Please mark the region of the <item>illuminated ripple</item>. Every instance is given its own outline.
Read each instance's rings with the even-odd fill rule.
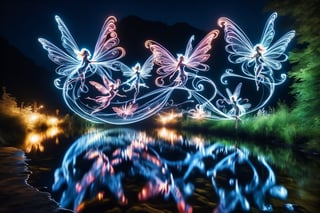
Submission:
[[[55,171],[55,181],[53,185],[53,190],[62,193],[60,204],[64,207],[80,212],[92,208],[96,205],[101,209],[106,208],[112,208],[135,211],[145,204],[144,211],[156,212],[152,209],[167,211],[191,212],[200,209],[210,209],[218,212],[249,211],[252,206],[263,211],[273,211],[272,203],[267,203],[268,198],[272,197],[282,200],[287,199],[287,191],[285,187],[276,184],[275,174],[263,156],[254,157],[245,149],[234,146],[227,146],[216,143],[200,146],[191,140],[174,143],[157,140],[149,136],[144,132],[138,132],[131,129],[120,128],[93,132],[83,136],[74,142],[65,155],[61,167]],[[219,200],[217,205],[214,199]]]

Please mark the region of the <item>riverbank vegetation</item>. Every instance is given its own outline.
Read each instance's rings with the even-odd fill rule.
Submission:
[[[277,108],[271,109],[267,111],[263,110],[260,111],[255,115],[245,117],[240,120],[237,128],[235,128],[235,121],[230,120],[218,121],[199,121],[186,119],[186,121],[181,123],[180,128],[190,131],[200,131],[216,135],[223,138],[227,138],[235,140],[243,140],[261,142],[261,144],[276,143],[283,144],[307,151],[320,151],[318,139],[320,136],[319,130],[316,125],[305,125],[297,114],[293,114],[293,110],[290,109],[284,104],[279,103]]]

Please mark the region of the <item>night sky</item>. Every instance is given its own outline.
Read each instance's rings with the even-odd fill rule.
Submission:
[[[261,19],[261,26],[260,33],[269,14],[263,11],[265,0],[231,0],[215,1],[211,0],[183,1],[161,0],[162,1],[139,0],[118,0],[114,1],[104,0],[80,1],[72,0],[57,0],[53,1],[33,0],[8,0],[0,2],[0,35],[6,39],[12,44],[33,60],[37,64],[41,66],[52,67],[52,63],[45,57],[48,57],[37,40],[39,36],[47,39],[60,47],[60,35],[53,15],[58,15],[62,18],[80,47],[83,45],[94,47],[97,38],[101,27],[106,17],[113,14],[119,20],[130,15],[134,15],[146,20],[162,22],[169,25],[181,22],[185,22],[196,28],[207,31],[217,28],[217,19],[222,16],[226,16],[233,20],[236,20],[238,24],[252,29]]]
[[[115,16],[119,22],[126,17],[134,15],[147,21],[154,21],[163,23],[170,26],[179,23],[186,23],[197,29],[208,32],[214,29],[219,29],[217,22],[218,18],[224,16],[234,20],[247,34],[253,43],[259,41],[263,28],[268,17],[274,11],[265,11],[266,0],[231,0],[215,1],[211,0],[183,1],[161,0],[162,1],[140,0],[118,0],[114,1],[102,0],[82,1],[70,0],[66,1],[58,0],[53,1],[33,0],[11,0],[0,3],[0,36],[6,40],[34,62],[38,66],[46,68],[50,73],[47,78],[39,77],[38,81],[44,81],[41,83],[51,90],[49,96],[55,94],[58,98],[60,95],[60,91],[53,87],[53,81],[55,77],[54,69],[58,66],[47,58],[47,53],[38,41],[39,37],[45,38],[61,48],[61,35],[58,29],[54,16],[59,15],[67,26],[80,48],[85,47],[89,49],[93,49],[105,18],[111,15]],[[277,38],[290,29],[281,29],[281,16],[279,16],[275,23]],[[34,79],[40,74],[34,73],[30,73]],[[2,72],[3,76],[9,72]],[[186,46],[182,46],[182,52]],[[10,62],[15,59],[9,58]]]

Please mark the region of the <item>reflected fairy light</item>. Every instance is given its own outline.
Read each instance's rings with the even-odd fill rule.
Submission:
[[[25,148],[26,152],[31,152],[33,150],[38,150],[42,152],[44,151],[44,146],[42,145],[43,137],[42,135],[37,133],[31,132],[26,136],[25,143]]]
[[[34,122],[38,120],[39,118],[39,114],[37,113],[32,113],[29,118],[30,123],[31,122]]]
[[[47,123],[48,125],[52,126],[56,126],[57,125],[59,121],[57,117],[51,117],[53,116],[49,117],[48,116]]]
[[[102,200],[104,197],[104,193],[103,192],[99,192],[97,195],[97,199],[100,200]]]
[[[282,200],[287,199],[287,189],[283,186],[277,185],[275,175],[271,167],[263,156],[250,156],[249,150],[236,146],[227,146],[217,143],[204,142],[199,136],[187,141],[188,146],[184,146],[185,142],[172,144],[164,141],[160,143],[156,139],[146,136],[146,134],[129,129],[120,128],[96,132],[85,135],[76,140],[65,154],[61,167],[55,171],[54,178],[53,191],[61,193],[60,203],[62,207],[72,209],[77,212],[84,211],[89,201],[93,199],[99,201],[108,198],[116,199],[120,206],[133,205],[132,199],[142,202],[147,202],[154,197],[162,197],[166,200],[175,202],[177,211],[181,213],[193,212],[193,206],[188,203],[190,197],[196,196],[195,174],[197,179],[211,180],[213,191],[207,193],[215,193],[219,199],[218,205],[212,211],[223,213],[243,211],[249,211],[253,205],[261,211],[273,211],[272,203],[268,203],[270,197]],[[130,179],[138,183],[135,189],[124,189],[125,179]],[[178,156],[174,159],[167,159],[171,154]],[[243,168],[247,177],[243,179]],[[136,198],[128,197],[135,193]]]
[[[31,133],[30,136],[30,142],[33,144],[38,143],[36,142],[40,141],[40,137],[39,134]]]
[[[188,143],[189,144],[195,145],[197,149],[203,149],[204,145],[205,145],[205,141],[204,138],[203,138],[199,136],[193,136]]]
[[[179,142],[183,141],[183,139],[182,135],[180,135],[175,131],[171,129],[168,129],[164,127],[163,127],[159,129],[157,129],[157,135],[159,138],[164,139],[164,140],[172,143]]]
[[[44,152],[44,144],[43,144],[45,140],[55,138],[55,143],[58,144],[59,140],[57,136],[63,132],[60,125],[67,120],[58,117],[49,115],[48,112],[43,112],[44,105],[38,106],[37,101],[32,105],[24,105],[22,101],[20,107],[14,102],[5,104],[4,103],[0,104],[1,111],[5,110],[5,114],[15,117],[19,119],[19,123],[25,134],[23,136],[24,138],[21,145],[21,148],[25,149],[26,152],[37,151]],[[56,110],[56,115],[58,115],[58,110]]]
[[[49,116],[42,114],[38,112],[31,112],[29,113],[28,113],[23,117],[25,121],[26,127],[30,132],[26,135],[24,143],[24,146],[27,153],[31,152],[32,151],[38,151],[43,152],[44,150],[44,146],[43,144],[45,140],[55,138],[55,143],[58,144],[59,140],[57,136],[63,132],[63,131],[59,126],[59,125],[62,121],[58,118],[54,116]],[[38,127],[42,125],[46,126],[44,130],[40,131],[38,131],[42,129]],[[42,104],[39,108],[41,109]]]
[[[46,136],[49,138],[53,138],[54,137],[60,133],[62,132],[60,128],[53,126],[55,127],[52,127],[48,128],[46,132]]]

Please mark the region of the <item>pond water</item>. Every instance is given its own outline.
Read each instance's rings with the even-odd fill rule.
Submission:
[[[177,131],[173,129],[161,128],[149,130],[139,130],[128,128],[115,128],[103,130],[93,130],[89,133],[74,139],[61,139],[58,144],[52,141],[47,141],[43,152],[32,152],[27,154],[29,167],[32,172],[28,182],[42,191],[50,192],[54,198],[63,207],[79,212],[263,212],[318,212],[320,177],[318,171],[320,163],[319,156],[299,152],[290,148],[281,146],[256,142],[255,144],[241,141],[230,141],[203,134],[195,134]]]

